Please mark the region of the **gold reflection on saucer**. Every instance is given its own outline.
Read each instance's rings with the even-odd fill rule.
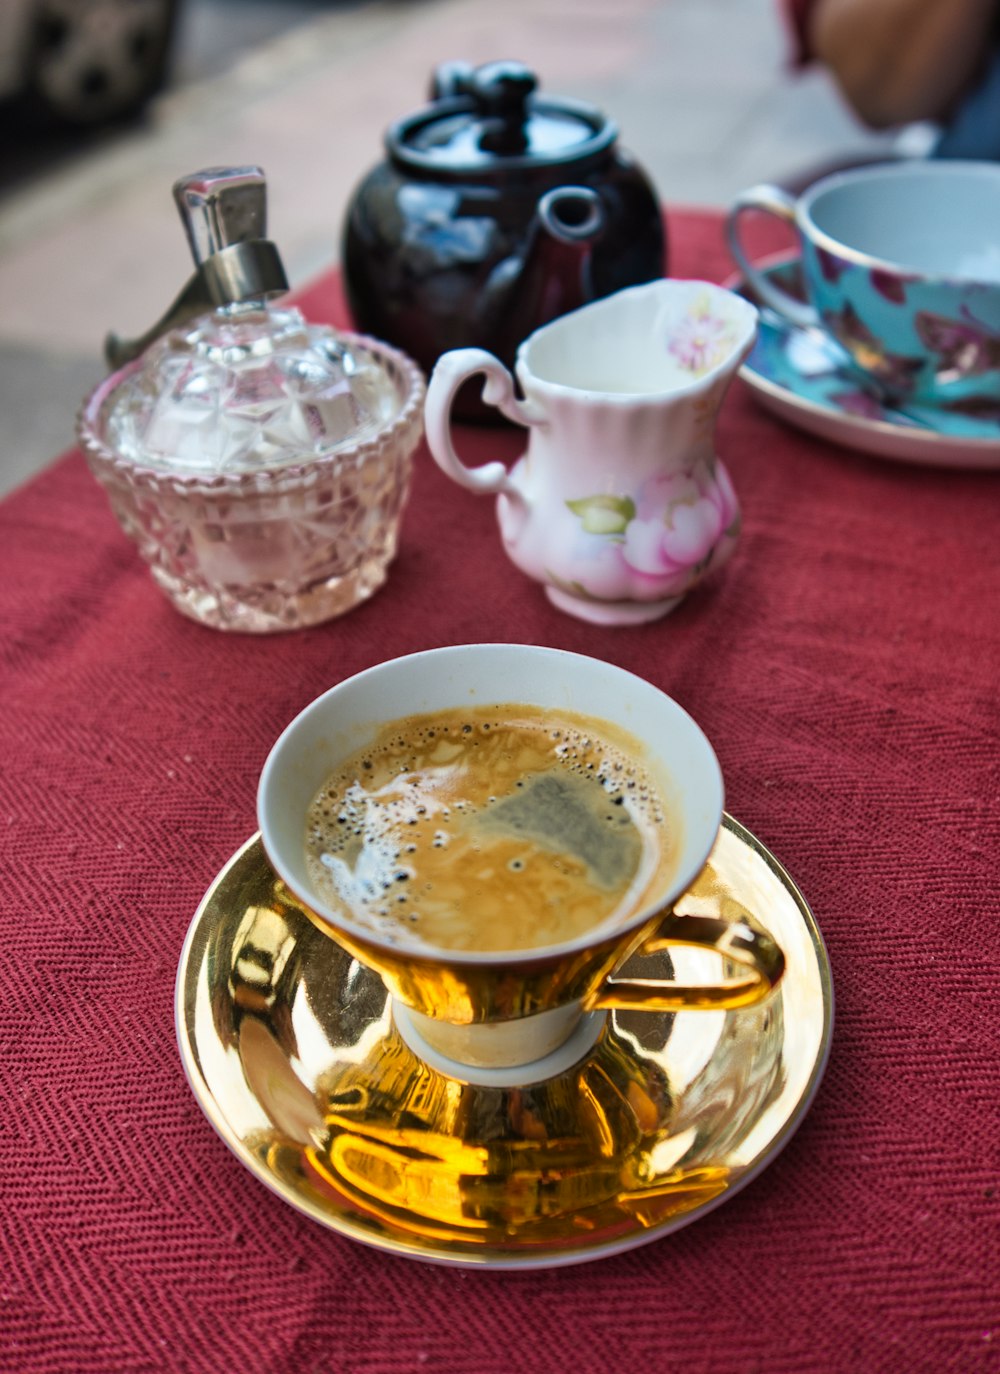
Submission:
[[[334,1230],[395,1252],[431,1260],[493,1266],[552,1265],[599,1257],[669,1232],[744,1183],[778,1151],[807,1108],[823,1068],[831,1030],[832,990],[825,950],[805,902],[781,867],[745,829],[727,817],[707,866],[677,909],[683,913],[762,919],[788,959],[784,981],[766,1004],[727,1012],[613,1012],[597,1042],[580,1063],[556,1077],[518,1089],[468,1084],[429,1067],[410,1050],[395,1029],[384,984],[285,900],[256,837],[243,847],[215,881],[197,912],[182,953],[177,995],[180,1049],[195,1095],[209,1118],[243,1163],[293,1205]],[[710,977],[720,972],[715,956],[677,950],[629,962],[631,977]]]

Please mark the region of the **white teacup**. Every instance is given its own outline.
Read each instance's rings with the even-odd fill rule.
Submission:
[[[515,371],[525,400],[516,399],[512,375],[494,356],[480,349],[454,350],[437,361],[424,410],[429,447],[440,468],[461,485],[477,493],[498,495],[497,512],[505,550],[517,567],[544,584],[549,599],[562,610],[600,624],[636,624],[665,615],[708,572],[724,564],[735,546],[741,517],[732,484],[714,449],[715,419],[729,383],[755,341],[756,309],[733,293],[706,282],[667,280],[627,289],[555,320],[532,334],[518,349]],[[469,470],[456,453],[451,438],[451,407],[463,382],[484,373],[483,399],[529,430],[528,452],[509,472],[497,461]]]
[[[525,1064],[549,1063],[561,1052],[577,1059],[600,1029],[602,1009],[617,1007],[651,1010],[714,1009],[750,1005],[766,996],[783,971],[783,957],[768,935],[744,922],[675,915],[671,907],[701,870],[715,842],[722,818],[723,782],[714,752],[700,728],[678,704],[647,682],[606,662],[547,648],[485,644],[434,650],[386,662],[344,681],[313,702],[284,731],[265,762],[258,794],[258,815],[264,847],[275,870],[315,924],[382,977],[393,997],[397,1027],[425,1058],[523,1075]],[[432,948],[401,931],[391,939],[322,897],[310,876],[305,843],[306,816],[312,799],[338,766],[372,741],[383,725],[415,714],[509,703],[574,712],[628,733],[669,811],[672,840],[668,860],[641,904],[574,938],[546,947],[493,952]],[[712,951],[739,966],[742,976],[691,986],[613,978],[616,969],[634,952],[652,952],[674,944]]]

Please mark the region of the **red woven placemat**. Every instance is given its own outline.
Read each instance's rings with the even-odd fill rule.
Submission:
[[[847,452],[781,427],[735,383],[717,433],[744,507],[745,533],[732,563],[663,622],[632,630],[601,630],[561,615],[503,557],[490,504],[457,489],[420,453],[399,556],[386,589],[352,615],[310,632],[264,639],[220,635],[182,619],[156,589],[77,454],[70,455],[0,505],[0,813],[4,954],[0,969],[0,1369],[47,1374],[238,1370],[344,1374],[507,1374],[511,1371],[768,1371],[973,1371],[998,1369],[996,966],[998,814],[998,477],[912,469]],[[306,1220],[249,1176],[208,1126],[187,1087],[174,1043],[173,978],[183,936],[208,882],[254,827],[255,780],[271,741],[299,708],[336,680],[396,653],[482,639],[544,643],[608,658],[653,680],[688,708],[713,739],[727,779],[727,807],[780,856],[811,902],[830,950],[839,998],[831,1067],[811,1113],[784,1153],[744,1192],[688,1229],[617,1258],[574,1269],[505,1275],[425,1267],[361,1247]],[[671,215],[674,273],[718,279],[729,271],[716,215]],[[303,296],[312,316],[345,322],[337,284],[328,277]],[[515,435],[470,435],[467,456],[512,455]]]

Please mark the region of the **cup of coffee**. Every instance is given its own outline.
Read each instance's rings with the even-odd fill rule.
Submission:
[[[844,349],[856,367],[892,399],[959,407],[1000,400],[1000,193],[1000,166],[978,162],[924,161],[875,165],[822,178],[797,199],[773,185],[758,185],[739,195],[726,220],[729,249],[758,298],[798,327],[823,327]],[[801,250],[805,301],[794,298],[750,263],[740,240],[740,221],[748,210],[761,210],[783,219],[796,230]]]
[[[389,661],[342,682],[309,705],[284,731],[267,757],[259,785],[258,814],[264,848],[280,880],[312,921],[387,983],[399,1032],[423,1055],[494,1070],[527,1065],[598,1034],[604,1008],[683,1010],[736,1008],[763,1000],[781,976],[784,956],[764,929],[743,922],[675,914],[671,908],[701,870],[714,844],[722,818],[723,790],[719,764],[704,733],[681,707],[651,684],[606,662],[544,647],[482,644],[439,649]],[[627,957],[675,945],[716,953],[709,981],[692,986],[615,977]]]

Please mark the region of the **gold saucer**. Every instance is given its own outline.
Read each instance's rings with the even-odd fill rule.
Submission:
[[[575,1066],[541,1082],[517,1088],[469,1084],[427,1065],[409,1049],[394,1025],[388,996],[380,980],[313,926],[283,891],[255,835],[226,865],[198,908],[183,948],[178,972],[176,1010],[180,1053],[195,1096],[218,1133],[251,1172],[304,1214],[353,1239],[422,1260],[496,1268],[542,1267],[575,1263],[617,1253],[669,1233],[723,1202],[775,1157],[807,1111],[825,1067],[832,1027],[833,993],[827,953],[805,900],[776,860],[747,830],[727,816],[708,864],[677,910],[732,918],[757,913],[786,954],[786,974],[776,994],[761,1006],[730,1012],[612,1012],[596,1042]],[[631,961],[631,976],[670,976],[669,955]],[[682,972],[712,976],[711,956],[690,955],[711,962]]]

